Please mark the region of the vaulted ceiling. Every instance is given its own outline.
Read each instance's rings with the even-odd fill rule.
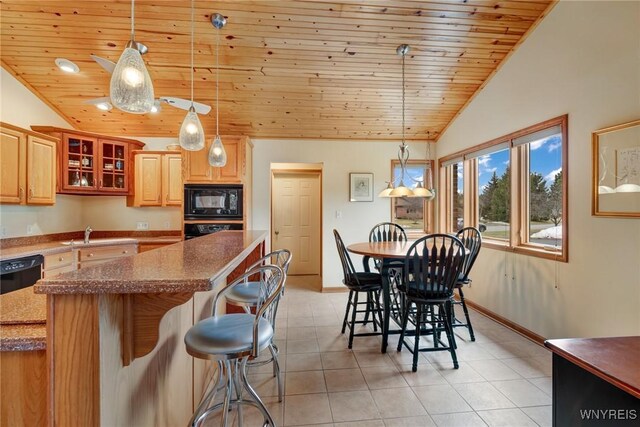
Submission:
[[[211,14],[218,11],[228,18],[227,26],[220,31],[220,134],[245,134],[257,138],[328,138],[397,139],[401,133],[401,58],[396,55],[396,46],[407,42],[412,48],[406,59],[406,139],[437,139],[446,127],[523,38],[551,8],[554,0],[508,1],[504,0],[370,1],[289,1],[197,0],[195,15],[195,100],[214,107],[202,120],[207,134],[215,133],[215,47],[217,31],[210,23]],[[108,95],[110,75],[89,57],[93,54],[117,61],[130,35],[130,0],[71,0],[65,1],[1,0],[1,64],[78,129],[111,134],[145,136],[176,136],[186,112],[165,105],[159,114],[133,115],[114,110],[102,112],[84,101]],[[157,96],[190,97],[190,1],[137,0],[135,12],[136,39],[150,47],[145,57]],[[79,64],[80,74],[62,73],[53,62],[60,56]]]

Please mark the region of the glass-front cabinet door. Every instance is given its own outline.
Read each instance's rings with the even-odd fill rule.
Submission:
[[[63,188],[69,190],[78,190],[95,191],[97,188],[97,178],[95,172],[95,166],[97,161],[98,153],[97,147],[98,143],[97,139],[69,134],[65,134],[64,138],[63,153],[63,160],[66,166],[63,170]]]
[[[100,154],[99,181],[98,183],[100,191],[126,192],[128,189],[128,175],[129,171],[127,170],[129,163],[127,160],[128,156],[128,145],[124,143],[119,143],[114,141],[104,140],[99,140]]]

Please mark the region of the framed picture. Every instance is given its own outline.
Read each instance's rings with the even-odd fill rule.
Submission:
[[[350,202],[373,202],[373,173],[350,173]]]
[[[592,215],[597,216],[634,218],[640,218],[640,119],[621,124],[598,130],[592,133],[592,170],[593,174],[592,197]]]

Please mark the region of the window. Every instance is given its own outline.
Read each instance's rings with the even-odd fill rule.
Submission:
[[[510,151],[508,145],[502,144],[497,148],[491,148],[489,152],[484,152],[475,156],[468,156],[475,159],[475,167],[477,171],[478,219],[473,225],[479,229],[483,237],[507,241],[510,237],[511,209],[511,184],[510,161]]]
[[[433,232],[435,228],[433,222],[433,201],[427,201],[423,198],[417,197],[395,197],[391,199],[391,221],[400,225],[409,233],[426,233]],[[412,188],[416,186],[418,182],[425,182],[425,176],[427,176],[427,161],[423,160],[409,160],[406,165],[404,181],[405,185]],[[398,160],[392,160],[392,177],[397,185],[400,181],[402,172]],[[433,163],[431,160],[429,167],[433,167]],[[428,187],[429,182],[425,183]]]
[[[496,249],[511,250],[515,252],[564,261],[568,261],[567,188],[567,116],[562,116],[530,127],[500,138],[440,159],[440,178],[441,229],[450,233],[470,224],[478,227],[483,236],[483,245]]]

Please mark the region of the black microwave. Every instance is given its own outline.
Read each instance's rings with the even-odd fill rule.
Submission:
[[[208,219],[243,220],[243,185],[238,185],[222,184],[218,185],[214,184],[210,185],[200,184],[184,186],[184,220],[203,219]]]

